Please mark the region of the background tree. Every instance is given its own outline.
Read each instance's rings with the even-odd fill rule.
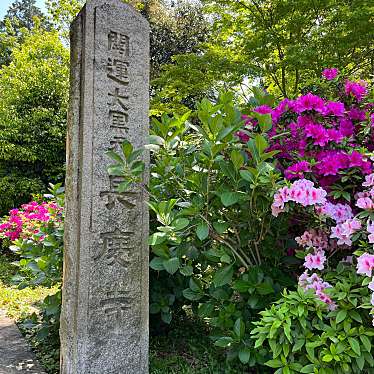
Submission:
[[[0,22],[0,66],[10,63],[10,58],[12,50],[18,43],[22,42],[25,33],[29,32],[37,25],[42,28],[49,29],[50,25],[43,13],[36,5],[36,0],[15,0],[10,6],[4,18]]]
[[[49,182],[55,182],[64,180],[66,110],[68,87],[68,52],[61,42],[57,32],[51,32],[38,28],[26,36],[24,42],[13,50],[11,56],[11,63],[0,70],[0,193],[2,197],[0,204],[0,213],[4,214],[9,209],[29,200],[31,193],[42,192]]]
[[[334,66],[344,71],[348,75],[354,74],[367,78],[374,73],[374,49],[372,41],[374,30],[373,26],[374,8],[371,0],[320,0],[316,1],[304,0],[202,0],[205,6],[204,10],[213,24],[213,31],[208,42],[199,46],[197,53],[174,56],[175,64],[167,66],[156,83],[158,90],[156,101],[167,103],[169,107],[177,107],[192,94],[202,96],[206,93],[216,93],[218,87],[237,88],[249,82],[262,83],[269,91],[281,96],[293,96],[299,91],[299,83],[319,74],[323,67]]]
[[[46,23],[45,16],[41,10],[36,5],[36,0],[17,0],[12,3],[8,9],[5,17],[0,23],[0,31],[6,31],[6,22],[9,21],[12,25],[14,30],[18,33],[20,33],[20,29],[23,28],[30,30],[35,26],[35,17],[39,18],[40,20],[44,20],[45,25]]]
[[[173,56],[186,53],[199,53],[197,46],[208,39],[210,34],[210,23],[205,19],[200,2],[190,2],[186,0],[179,0],[171,2],[162,0],[123,0],[140,11],[149,20],[151,31],[150,35],[151,55],[151,78],[153,79],[159,76],[163,65],[172,62]],[[50,21],[56,29],[58,29],[67,42],[68,40],[68,32],[70,24],[81,8],[84,4],[84,0],[47,0],[47,7]]]

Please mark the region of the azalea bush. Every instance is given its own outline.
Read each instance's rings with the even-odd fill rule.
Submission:
[[[40,285],[56,288],[56,293],[46,297],[40,306],[40,315],[34,314],[24,321],[22,326],[33,329],[33,333],[39,340],[48,339],[48,344],[59,346],[59,321],[61,301],[61,288],[63,246],[64,196],[61,184],[56,185],[50,185],[50,193],[39,197],[27,204],[23,204],[19,209],[12,209],[7,217],[4,217],[0,226],[0,236],[6,243],[19,260],[13,263],[20,267],[18,272],[12,279],[19,288],[32,287]]]
[[[354,194],[356,184],[363,180],[364,176],[370,174],[372,170],[372,163],[367,157],[367,152],[373,149],[374,132],[372,126],[374,122],[373,99],[373,94],[369,89],[368,83],[364,81],[352,81],[340,76],[336,69],[325,69],[321,79],[312,82],[302,91],[306,92],[295,99],[285,99],[273,108],[268,105],[261,105],[254,109],[255,114],[270,115],[272,119],[272,124],[268,134],[270,143],[270,150],[279,150],[275,157],[279,160],[278,166],[288,180],[293,180],[305,177],[325,188],[332,197],[349,201]],[[246,116],[246,125],[239,135],[246,140],[249,136],[248,131],[258,131],[257,120],[253,116]]]
[[[285,100],[273,109],[268,106],[256,107],[255,111],[272,115],[272,125],[269,133],[272,140],[271,149],[277,149],[278,167],[290,182],[276,192],[272,206],[272,213],[275,217],[286,215],[295,224],[289,234],[294,236],[296,247],[293,251],[294,256],[303,260],[304,273],[300,270],[298,291],[285,293],[276,305],[265,311],[253,332],[256,346],[269,345],[272,354],[266,365],[277,369],[277,373],[290,372],[317,373],[359,373],[374,367],[374,361],[371,352],[374,330],[370,325],[370,315],[373,311],[374,297],[369,294],[374,289],[373,282],[363,276],[371,277],[373,268],[374,218],[374,178],[371,156],[372,141],[373,107],[368,84],[363,81],[355,82],[337,78],[338,72],[334,69],[326,69],[323,74],[325,81],[319,86],[314,86],[314,90],[323,94],[319,96],[309,92],[293,100]],[[255,117],[246,117],[247,124],[255,131]],[[300,331],[305,335],[301,340]],[[239,136],[248,136],[245,132]]]
[[[374,367],[374,361],[371,351],[374,333],[371,323],[369,312],[373,313],[374,298],[369,291],[374,290],[373,282],[363,276],[371,277],[374,266],[374,259],[372,245],[374,241],[372,222],[374,214],[368,202],[372,201],[374,186],[374,174],[369,174],[361,185],[362,191],[356,193],[355,206],[331,202],[326,199],[327,192],[321,188],[316,188],[312,182],[302,178],[279,190],[274,196],[273,215],[292,213],[301,210],[308,218],[309,229],[295,239],[299,247],[296,251],[296,256],[303,258],[305,271],[299,276],[299,292],[285,293],[278,303],[269,310],[261,313],[263,317],[252,332],[256,341],[255,346],[259,346],[266,342],[271,349],[272,358],[264,364],[278,369],[278,373],[292,372],[314,373],[317,367],[319,373],[360,373],[364,370]],[[362,205],[362,199],[367,199],[367,203]]]

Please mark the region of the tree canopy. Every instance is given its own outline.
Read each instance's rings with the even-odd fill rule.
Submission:
[[[347,75],[355,74],[367,79],[374,71],[374,50],[372,41],[374,33],[373,27],[374,5],[371,0],[314,0],[203,0],[205,14],[212,23],[213,30],[208,42],[200,44],[198,52],[179,55],[174,57],[174,63],[167,66],[156,84],[159,88],[159,94],[155,102],[165,104],[161,107],[180,107],[191,95],[200,97],[210,92],[216,92],[219,87],[236,87],[249,82],[262,83],[269,91],[281,96],[293,96],[298,92],[301,80],[305,83],[309,78],[320,74],[321,68],[333,66],[345,71]]]

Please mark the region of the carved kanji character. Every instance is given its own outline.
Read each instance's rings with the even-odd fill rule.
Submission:
[[[116,59],[108,58],[108,62],[107,67],[108,72],[107,76],[112,79],[120,83],[128,85],[127,84],[129,83],[128,70],[129,63],[125,61],[118,59]]]
[[[93,259],[96,261],[104,258],[108,265],[112,265],[116,263],[124,267],[126,267],[130,264],[131,254],[133,247],[131,242],[131,238],[134,233],[132,232],[122,232],[117,229],[115,231],[102,234],[100,236],[103,241],[103,245],[100,253]]]
[[[108,50],[113,51],[111,50],[117,51],[121,54],[126,55],[124,56],[129,56],[129,39],[126,35],[112,31],[108,34]]]
[[[120,94],[120,90],[117,86],[117,88],[115,88],[114,93],[108,93],[109,96],[113,98],[111,102],[108,103],[108,105],[112,106],[119,105],[124,111],[126,113],[128,112],[128,108],[125,104],[129,97],[126,95],[122,95]]]

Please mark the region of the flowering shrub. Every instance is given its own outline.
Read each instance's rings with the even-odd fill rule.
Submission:
[[[304,272],[300,271],[298,279],[299,290],[285,293],[276,305],[265,311],[252,333],[256,347],[267,343],[272,353],[266,365],[279,369],[275,372],[296,372],[311,373],[317,371],[323,373],[359,373],[374,366],[371,347],[374,331],[370,326],[370,310],[374,313],[374,296],[369,294],[374,290],[374,282],[362,275],[371,277],[374,266],[374,176],[371,155],[373,135],[374,109],[369,99],[370,90],[367,83],[363,81],[354,82],[340,78],[337,69],[324,69],[322,81],[294,100],[285,99],[274,107],[261,105],[255,108],[251,115],[245,117],[245,128],[237,134],[241,141],[248,141],[262,124],[264,115],[271,117],[268,128],[270,146],[267,151],[277,151],[278,167],[289,182],[275,193],[272,205],[272,215],[276,217],[286,216],[293,225],[289,233],[294,238],[295,248],[290,252],[303,261]]]
[[[20,286],[37,285],[42,284],[48,286],[53,285],[61,281],[62,263],[63,235],[63,190],[60,184],[54,186],[51,185],[51,194],[46,196],[53,199],[41,202],[35,201],[23,205],[18,209],[13,209],[9,212],[9,216],[4,218],[0,226],[0,237],[6,240],[11,244],[9,248],[21,258],[18,264],[21,271],[14,279]]]
[[[18,209],[12,209],[8,217],[4,218],[0,226],[0,237],[11,244],[9,248],[19,257],[19,261],[15,263],[19,266],[19,273],[12,279],[21,288],[38,285],[50,287],[55,285],[60,286],[62,273],[63,231],[63,206],[64,200],[63,189],[60,184],[50,186],[50,195],[44,195],[49,201],[34,201],[23,205]],[[42,302],[40,315],[33,314],[29,319],[22,323],[29,329],[34,326],[34,333],[39,340],[48,338],[48,345],[59,346],[59,322],[61,299],[61,293],[59,289],[55,294],[47,296]]]
[[[45,227],[47,227],[50,223],[57,224],[62,223],[62,207],[59,206],[53,201],[38,203],[37,201],[33,201],[27,204],[23,204],[19,209],[12,209],[9,213],[9,217],[5,217],[0,225],[0,238],[12,241],[19,239],[29,239],[37,241],[40,241],[44,239],[43,235],[39,235]]]
[[[329,194],[336,198],[343,198],[349,201],[356,180],[360,180],[372,172],[372,164],[365,153],[373,149],[374,134],[372,127],[374,120],[374,106],[370,101],[368,84],[363,81],[354,82],[339,76],[337,69],[325,69],[323,73],[323,79],[310,87],[310,91],[294,99],[285,99],[273,108],[267,105],[261,105],[255,108],[250,116],[245,116],[246,124],[244,129],[237,135],[246,142],[249,138],[248,130],[258,131],[259,115],[267,115],[272,117],[269,132],[270,150],[277,150],[276,158],[279,162],[279,168],[283,171],[286,178],[290,180],[307,177],[326,189]],[[347,183],[349,180],[354,183]]]

